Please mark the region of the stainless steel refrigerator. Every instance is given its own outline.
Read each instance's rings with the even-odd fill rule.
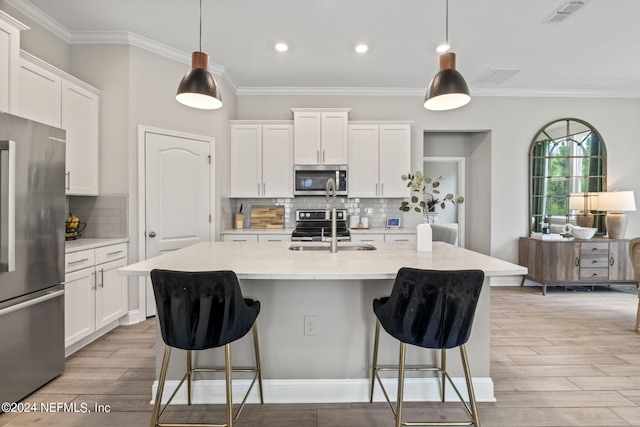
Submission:
[[[17,402],[64,371],[64,302],[65,170],[65,131],[9,114],[0,112],[0,348],[0,402]]]

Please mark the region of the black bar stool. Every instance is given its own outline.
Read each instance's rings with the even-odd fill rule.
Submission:
[[[158,319],[165,348],[151,423],[151,427],[177,425],[160,422],[160,418],[186,379],[188,404],[191,404],[191,391],[192,373],[197,372],[225,372],[226,388],[226,424],[194,424],[207,426],[232,427],[243,409],[248,396],[257,380],[259,388],[261,404],[263,403],[262,382],[256,320],[260,310],[260,302],[243,298],[236,274],[232,271],[190,272],[163,270],[151,270],[151,276],[156,302]],[[172,348],[187,350],[187,371],[166,404],[160,409],[170,355]],[[232,369],[230,343],[245,336],[252,328],[256,366]],[[192,367],[192,351],[209,349],[225,346],[225,367]],[[233,414],[232,389],[232,371],[255,372],[253,379],[235,416]]]
[[[465,346],[469,338],[476,308],[485,275],[481,270],[437,271],[408,268],[401,268],[398,273],[390,296],[373,300],[373,309],[377,318],[376,322],[371,377],[370,401],[372,402],[375,382],[378,381],[396,421],[396,427],[403,425],[469,425],[480,426]],[[432,371],[439,375],[441,401],[445,402],[445,378],[449,381],[469,416],[470,420],[465,422],[427,421],[406,422],[402,420],[402,409],[404,386],[404,374],[406,370],[421,371]],[[399,366],[377,366],[380,325],[392,336],[400,341]],[[459,347],[465,376],[469,400],[467,404],[446,370],[446,349]],[[406,343],[425,348],[441,350],[441,366],[405,365]],[[385,370],[398,370],[397,402],[395,411],[378,372]]]

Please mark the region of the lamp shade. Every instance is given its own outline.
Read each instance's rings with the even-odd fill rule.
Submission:
[[[624,211],[635,211],[636,207],[634,193],[633,191],[615,191],[611,192],[601,192],[598,196],[598,210],[619,212]]]
[[[594,210],[598,210],[599,204],[599,193],[571,193],[569,199],[569,209],[574,210],[582,210],[587,211]]]
[[[220,92],[217,84],[211,73],[207,71],[208,63],[208,55],[202,52],[192,52],[192,68],[185,75],[180,82],[177,92],[176,99],[181,103],[190,107],[201,109],[217,109],[223,106]]]
[[[430,110],[440,111],[453,109],[461,107],[467,104],[471,99],[468,86],[461,74],[455,68],[455,53],[449,52],[439,56],[440,70],[433,78],[428,88],[425,100],[424,107]]]

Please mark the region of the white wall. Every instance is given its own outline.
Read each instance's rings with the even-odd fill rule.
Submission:
[[[528,234],[528,152],[531,141],[539,129],[547,123],[563,117],[575,117],[587,121],[600,131],[608,150],[608,184],[610,188],[634,190],[640,200],[640,169],[636,166],[640,155],[640,145],[635,138],[640,132],[640,99],[510,97],[473,97],[470,104],[460,109],[446,112],[433,112],[423,109],[423,97],[354,96],[238,96],[237,119],[291,119],[290,107],[351,107],[350,120],[412,120],[412,169],[421,168],[423,131],[490,131],[484,134],[491,136],[490,152],[483,150],[478,153],[478,162],[490,162],[491,170],[489,179],[475,182],[477,191],[489,191],[490,218],[477,218],[478,222],[467,227],[471,235],[467,243],[483,244],[482,234],[488,233],[491,242],[490,255],[517,263],[517,238]],[[640,212],[628,212],[629,222],[627,237],[640,236]],[[467,187],[467,198],[473,197],[474,187]]]

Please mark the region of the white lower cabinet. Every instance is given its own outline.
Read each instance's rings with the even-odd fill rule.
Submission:
[[[73,252],[66,255],[65,296],[65,349],[91,336],[87,343],[106,332],[111,325],[127,313],[128,305],[127,276],[120,276],[116,270],[127,265],[127,243],[122,243],[113,245]]]
[[[257,242],[258,240],[258,235],[256,234],[223,234],[221,239],[225,242]]]
[[[291,241],[291,233],[283,233],[281,234],[259,234],[258,237],[258,242],[276,242]]]

